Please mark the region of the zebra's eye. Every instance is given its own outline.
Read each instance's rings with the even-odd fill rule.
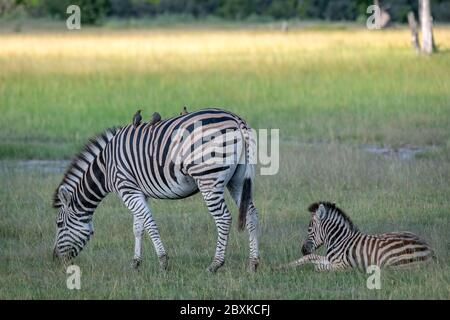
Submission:
[[[63,221],[61,220],[62,221],[57,221],[56,223],[58,228],[62,228],[63,226]]]

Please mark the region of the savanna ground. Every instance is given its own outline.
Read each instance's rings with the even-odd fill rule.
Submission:
[[[409,31],[402,28],[380,31],[351,28],[302,28],[285,33],[264,28],[187,28],[115,30],[93,29],[71,32],[47,31],[0,34],[0,247],[0,298],[41,298],[210,299],[237,299],[384,298],[389,299],[450,298],[450,27],[437,26],[434,33],[440,52],[432,57],[417,57],[411,49]],[[215,225],[199,195],[180,201],[151,201],[151,205],[170,259],[170,271],[159,273],[157,260],[148,236],[144,246],[145,261],[138,272],[130,267],[133,250],[132,216],[112,194],[100,206],[94,216],[95,236],[75,261],[82,269],[82,290],[67,290],[65,268],[51,260],[56,213],[51,207],[52,194],[63,176],[59,161],[46,166],[30,166],[24,159],[69,159],[89,137],[110,126],[128,123],[136,109],[143,108],[145,118],[158,110],[164,118],[177,115],[185,104],[191,110],[212,106],[226,108],[242,116],[255,128],[280,128],[280,172],[273,176],[257,176],[254,198],[259,210],[261,265],[257,274],[248,274],[245,269],[248,248],[247,235],[238,233],[233,222],[226,264],[213,276],[204,271],[214,253],[216,237]],[[310,217],[305,208],[315,200],[333,200],[348,213],[361,230],[374,233],[397,230],[410,230],[426,238],[436,250],[437,260],[421,267],[382,273],[381,290],[367,290],[365,273],[353,271],[318,275],[310,268],[275,272],[274,267],[299,257],[299,247]],[[368,146],[394,148],[423,148],[409,158],[369,153],[364,149]],[[228,201],[235,217],[238,210]]]

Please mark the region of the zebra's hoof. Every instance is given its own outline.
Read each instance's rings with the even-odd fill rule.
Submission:
[[[141,264],[142,260],[138,258],[134,258],[132,262],[132,264],[131,264],[134,269],[138,269]]]
[[[215,273],[222,265],[223,267],[224,262],[225,261],[213,261],[211,264],[206,270],[208,273]]]
[[[259,265],[259,259],[251,258],[250,260],[249,258],[248,268],[249,272],[256,272]]]
[[[164,256],[159,257],[159,260],[160,268],[162,271],[166,271],[168,267],[168,256],[166,255],[162,255]]]

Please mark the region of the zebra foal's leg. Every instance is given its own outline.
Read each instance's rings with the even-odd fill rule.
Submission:
[[[231,215],[226,205],[224,198],[224,191],[223,187],[218,187],[216,188],[200,190],[202,194],[209,211],[214,218],[218,234],[218,236],[215,255],[211,264],[207,269],[208,272],[214,273],[224,264],[229,232],[231,223]]]
[[[134,215],[134,223],[133,227],[135,236],[135,252],[133,262],[133,266],[139,267],[141,256],[141,242],[143,230],[147,231],[153,243],[157,256],[158,256],[161,269],[165,270],[167,267],[167,260],[168,260],[166,252],[162,243],[156,223],[153,218],[150,210],[147,204],[145,196],[141,193],[137,192],[132,192],[128,191],[121,194],[122,199],[125,205]]]
[[[324,271],[329,271],[334,270],[338,268],[338,265],[331,264],[327,258],[327,257],[314,254],[310,254],[305,256],[286,265],[284,266],[287,267],[297,267],[302,266],[308,263],[312,263],[314,266],[315,271],[319,272]]]
[[[308,263],[312,263],[314,264],[320,262],[325,262],[326,258],[326,257],[315,255],[317,254],[311,254],[304,256],[299,259],[285,265],[285,267],[297,267],[302,266]]]
[[[299,259],[289,263],[285,265],[283,266],[287,268],[298,267],[304,265],[309,262],[308,256],[305,256]]]
[[[314,254],[310,254],[298,260],[298,262],[302,261],[302,265],[305,262],[310,262],[314,264],[314,269],[316,272],[337,271],[345,269],[347,267],[341,262],[330,262],[326,256],[321,256]]]
[[[346,266],[341,263],[331,263],[327,260],[324,262],[315,262],[315,271],[317,272],[336,271],[340,271],[346,269]]]

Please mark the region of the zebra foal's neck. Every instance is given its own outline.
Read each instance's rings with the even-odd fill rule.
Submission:
[[[334,247],[338,243],[342,241],[351,237],[361,236],[365,236],[353,222],[346,213],[332,203],[324,203],[326,210],[327,210],[326,217],[322,226],[322,231],[324,234],[324,243],[327,248]]]

